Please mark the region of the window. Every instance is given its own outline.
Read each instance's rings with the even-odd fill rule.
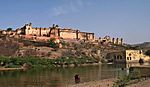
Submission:
[[[127,60],[129,60],[129,57],[127,57]]]
[[[116,56],[114,54],[114,58],[116,61]]]
[[[119,61],[119,57],[120,57],[118,54],[117,58]]]
[[[120,58],[122,61],[122,56],[120,54]]]
[[[130,59],[131,61],[131,56]]]
[[[48,36],[45,34],[43,34],[43,36]]]

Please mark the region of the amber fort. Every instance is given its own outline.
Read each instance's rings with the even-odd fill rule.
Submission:
[[[110,43],[120,45],[124,44],[123,43],[123,39],[121,38],[111,38],[111,37],[106,35],[106,36],[102,38],[102,37],[97,38],[94,33],[90,32],[83,32],[78,29],[66,28],[62,28],[57,25],[53,24],[52,27],[45,28],[39,27],[34,27],[33,28],[32,23],[28,23],[21,27],[11,31],[3,30],[2,29],[1,34],[5,35],[9,35],[15,37],[19,37],[23,38],[30,39],[38,41],[38,40],[42,41],[46,41],[50,39],[51,38],[56,38],[56,42],[58,42],[61,40],[59,39],[68,40],[75,40],[79,41],[82,40],[94,42],[100,42],[104,44]]]

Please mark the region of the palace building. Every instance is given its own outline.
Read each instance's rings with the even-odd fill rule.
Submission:
[[[42,28],[32,27],[32,23],[28,23],[30,24],[25,24],[22,28],[16,29],[16,33],[19,35],[35,36],[40,37],[58,37],[62,39],[69,39],[84,40],[89,40],[91,41],[95,39],[94,33],[85,32],[81,32],[81,31],[69,28],[61,28],[57,26],[59,25],[54,25],[53,23],[53,26],[48,28]]]

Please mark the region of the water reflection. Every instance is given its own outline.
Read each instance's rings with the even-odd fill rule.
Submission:
[[[64,87],[69,84],[75,84],[74,79],[74,75],[79,73],[81,82],[86,82],[96,80],[104,79],[109,78],[113,78],[118,76],[119,72],[122,68],[126,68],[130,66],[129,65],[123,64],[116,64],[118,65],[110,64],[101,64],[103,65],[91,66],[78,67],[70,68],[56,68],[51,70],[43,69],[37,69],[26,71],[1,71],[0,74],[0,87]]]

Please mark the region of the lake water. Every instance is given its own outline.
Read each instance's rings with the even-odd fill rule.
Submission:
[[[64,87],[69,84],[75,84],[74,80],[74,76],[75,74],[79,74],[81,81],[82,82],[86,82],[91,81],[104,79],[117,77],[120,73],[121,72],[126,72],[128,71],[122,70],[122,68],[126,68],[133,65],[134,64],[130,65],[120,64],[121,65],[107,64],[99,64],[101,65],[89,66],[80,67],[64,68],[56,68],[52,70],[40,69],[33,69],[26,71],[0,71],[0,87]]]

